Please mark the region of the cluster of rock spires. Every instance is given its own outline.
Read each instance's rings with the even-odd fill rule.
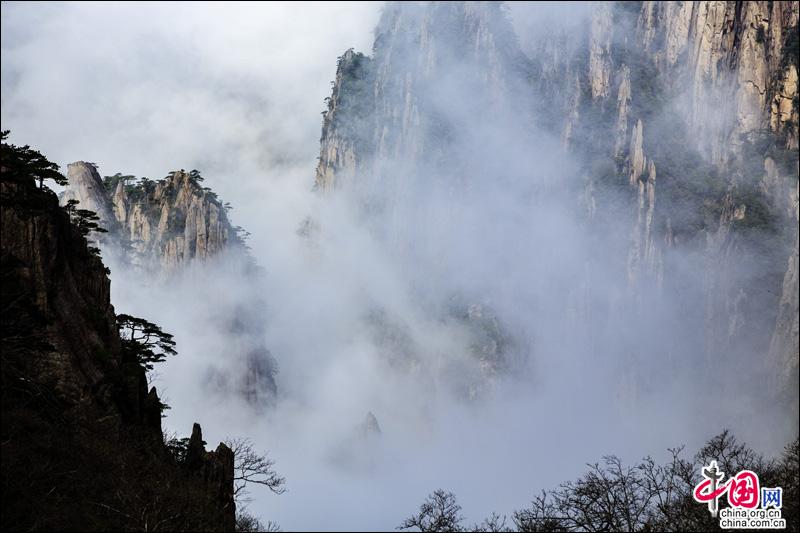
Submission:
[[[166,286],[189,269],[224,257],[240,271],[241,279],[255,281],[259,273],[250,256],[239,228],[233,226],[228,219],[226,207],[210,189],[201,185],[202,178],[197,171],[174,171],[158,182],[145,179],[134,181],[132,176],[114,175],[102,179],[95,164],[81,161],[68,165],[68,184],[61,197],[62,204],[75,199],[80,207],[98,213],[100,225],[109,231],[97,238],[104,254],[110,254],[120,267],[141,271]],[[217,309],[213,317],[209,306],[208,323],[229,341],[230,350],[220,368],[209,369],[209,385],[218,390],[240,394],[256,407],[273,403],[277,388],[275,382],[276,364],[263,339],[264,324],[252,318],[262,314],[256,311],[263,303],[256,291],[246,301],[236,302],[228,309]],[[199,293],[203,288],[204,278],[196,270],[195,275]],[[223,306],[223,302],[215,302],[214,307]],[[221,322],[216,316],[228,317]]]
[[[72,223],[53,192],[35,187],[32,176],[11,176],[4,164],[0,181],[2,208],[2,344],[3,530],[113,530],[152,529],[233,531],[235,518],[233,495],[233,453],[224,443],[211,453],[204,450],[199,425],[195,425],[191,441],[191,461],[178,463],[165,444],[161,426],[162,404],[154,387],[148,391],[145,371],[134,356],[122,351],[114,308],[110,302],[110,282],[101,259],[89,250],[86,239]]]
[[[646,320],[660,298],[691,284],[685,316],[697,316],[697,331],[709,370],[742,358],[756,358],[796,415],[798,377],[798,3],[755,1],[751,2],[608,2],[592,5],[587,17],[563,30],[519,34],[518,40],[500,6],[492,3],[389,3],[377,28],[372,57],[350,50],[340,57],[334,87],[325,112],[315,187],[324,192],[366,189],[365,203],[371,202],[370,189],[382,189],[384,198],[400,198],[424,168],[427,179],[449,181],[453,187],[464,187],[468,180],[492,179],[478,160],[463,161],[463,152],[447,144],[460,123],[447,124],[438,113],[451,98],[463,107],[462,122],[481,129],[511,102],[519,104],[509,125],[556,134],[565,150],[582,162],[585,186],[574,199],[598,232],[624,222],[631,228],[616,252],[620,258],[633,323]],[[686,279],[676,261],[679,255],[699,257],[693,280]],[[454,63],[468,84],[468,88],[452,88]],[[619,211],[613,201],[622,195],[628,206]],[[437,90],[449,91],[446,99],[436,95]]]
[[[171,172],[165,179],[155,182],[149,180],[133,183],[121,176],[104,183],[94,164],[80,161],[68,165],[68,185],[62,197],[62,203],[76,199],[81,207],[95,211],[113,240],[129,242],[141,266],[162,275],[172,274],[191,261],[210,258],[229,248],[243,245],[235,229],[228,220],[224,207],[210,190],[204,189],[190,173],[182,170]]]

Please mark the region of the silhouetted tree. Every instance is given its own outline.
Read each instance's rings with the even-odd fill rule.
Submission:
[[[492,533],[509,532],[513,530],[510,527],[506,526],[507,519],[505,515],[500,515],[494,512],[489,517],[483,520],[480,524],[476,524],[469,528],[469,531],[474,532],[488,532]]]
[[[431,532],[461,531],[465,529],[460,525],[464,518],[460,515],[461,507],[457,502],[454,493],[439,489],[430,494],[420,507],[418,514],[405,519],[397,529],[403,530],[415,528],[423,532]]]
[[[71,199],[66,202],[66,203],[63,207],[63,208],[70,216],[71,217],[74,213],[76,209],[76,207],[79,203],[79,201],[75,199]]]
[[[178,438],[174,435],[167,437],[165,434],[164,439],[165,445],[177,463],[182,464],[186,463],[189,455],[190,441],[190,437]],[[200,443],[204,448],[207,443],[205,440],[201,440]]]
[[[789,531],[797,531],[800,445],[797,439],[785,448],[783,455],[777,459],[767,459],[745,445],[737,442],[733,435],[727,430],[709,440],[691,460],[681,458],[683,447],[670,449],[670,460],[660,465],[648,456],[635,466],[626,467],[617,456],[605,456],[602,462],[588,465],[588,471],[579,479],[562,483],[558,488],[536,495],[529,507],[513,512],[513,524],[518,532],[629,531],[719,531],[719,518],[713,518],[704,505],[698,505],[692,494],[702,468],[715,459],[721,470],[731,476],[744,469],[757,472],[762,486],[783,487],[783,514]],[[459,513],[461,509],[452,493],[439,490],[429,496],[418,514],[405,520],[398,529],[416,528],[421,531],[465,531]],[[505,524],[505,518],[493,513],[491,517],[472,527],[470,531],[512,531]]]
[[[59,166],[51,162],[38,151],[31,149],[27,144],[21,147],[5,142],[10,134],[10,130],[5,130],[0,133],[2,141],[0,152],[0,164],[3,170],[2,175],[3,179],[12,180],[22,180],[32,178],[38,182],[40,189],[44,189],[44,180],[52,180],[59,185],[65,185],[69,182],[66,177],[59,172]]]
[[[72,199],[65,204],[64,209],[70,216],[71,223],[76,226],[84,237],[88,236],[91,232],[102,233],[107,233],[107,230],[98,224],[100,219],[96,212],[86,209],[77,209],[78,200]]]
[[[266,530],[262,523],[254,516],[244,509],[237,509],[236,514],[235,532],[261,532]]]
[[[252,234],[240,226],[233,227],[234,233],[232,240],[237,243],[245,249],[249,251],[250,247],[247,242],[251,235]]]
[[[153,369],[153,364],[164,361],[168,355],[176,355],[175,342],[172,335],[164,332],[159,326],[144,319],[124,314],[119,314],[117,320],[123,351],[136,357],[140,364],[148,371]]]
[[[268,458],[266,453],[260,454],[254,448],[251,441],[246,438],[231,438],[226,440],[226,445],[234,452],[234,497],[237,507],[235,530],[244,532],[265,531],[269,532],[281,530],[276,523],[269,521],[265,524],[261,523],[256,517],[247,512],[245,504],[250,501],[247,490],[247,486],[252,483],[265,486],[277,495],[285,492],[285,478],[278,475],[274,468],[274,461]]]
[[[254,516],[248,512],[246,508],[241,508],[237,507],[235,529],[236,532],[277,532],[281,531],[279,525],[269,520],[266,524],[264,524]]]
[[[250,501],[247,497],[247,484],[264,485],[277,495],[285,492],[285,478],[277,474],[274,469],[274,460],[267,458],[267,453],[261,454],[255,450],[251,441],[246,438],[235,438],[226,440],[226,445],[234,452],[234,498],[239,502]]]
[[[103,176],[103,182],[104,186],[108,191],[113,193],[116,188],[118,183],[122,182],[124,187],[128,186],[130,182],[134,181],[136,179],[134,175],[124,175],[119,172],[112,176]]]

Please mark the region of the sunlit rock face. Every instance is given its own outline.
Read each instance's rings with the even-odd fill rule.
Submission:
[[[635,205],[627,265],[629,286],[644,306],[653,304],[639,298],[654,288],[657,294],[683,283],[670,260],[690,248],[701,247],[703,278],[696,303],[705,309],[700,319],[706,362],[713,367],[747,357],[761,362],[746,370],[773,376],[784,391],[796,389],[798,352],[795,329],[797,318],[797,181],[798,114],[797,89],[798,7],[797,2],[647,2],[613,6],[608,4],[592,10],[588,18],[590,59],[584,83],[592,89],[581,93],[570,79],[546,81],[572,95],[563,99],[574,104],[563,125],[568,148],[580,152],[568,133],[584,128],[594,109],[608,110],[608,124],[614,124],[613,173],[627,174]],[[595,191],[599,176],[588,176]],[[597,209],[596,197],[587,203]]]
[[[148,183],[138,188],[128,189],[121,180],[113,189],[112,199],[118,219],[126,230],[126,235],[146,266],[159,267],[164,272],[172,272],[194,260],[203,260],[222,253],[225,249],[241,245],[234,229],[228,221],[224,208],[213,192],[204,188],[188,172],[176,171],[170,173],[164,180]]]
[[[69,186],[61,197],[62,206],[72,199],[79,202],[80,208],[92,210],[100,217],[100,223],[104,226],[116,227],[116,218],[112,201],[108,196],[95,164],[79,161],[68,165]]]
[[[553,79],[546,82],[572,95],[562,99],[573,104],[562,125],[568,148],[579,153],[581,149],[568,133],[586,128],[596,109],[606,110],[614,132],[615,146],[603,148],[613,154],[610,174],[628,175],[634,210],[627,264],[628,286],[641,306],[655,306],[664,293],[686,285],[675,258],[696,251],[702,280],[693,291],[693,305],[704,309],[697,317],[704,359],[709,368],[736,364],[742,372],[770,377],[766,381],[785,391],[796,390],[798,353],[796,329],[797,317],[797,178],[798,112],[797,92],[798,4],[794,2],[645,2],[595,8],[588,16],[590,60],[584,83]],[[594,192],[605,175],[589,175],[592,194],[587,205],[603,210]],[[741,359],[756,360],[755,364],[740,364]],[[797,398],[791,401],[796,416]],[[552,53],[546,61],[559,61]],[[591,91],[580,91],[585,84]]]
[[[653,340],[630,347],[629,360],[677,361],[688,352],[707,372],[724,365],[788,392],[797,386],[797,292],[798,4],[794,2],[640,2],[600,3],[573,11],[573,24],[535,32],[511,26],[504,8],[490,3],[389,3],[377,27],[371,56],[350,50],[341,56],[324,120],[315,185],[322,193],[354,196],[376,228],[403,253],[416,254],[426,239],[411,239],[411,222],[425,220],[432,236],[468,195],[527,181],[531,198],[560,188],[587,223],[586,234],[606,243],[563,294],[576,319],[592,324],[609,315]],[[576,164],[582,185],[541,176],[551,137]],[[596,260],[615,273],[610,282],[617,297],[591,295]],[[679,328],[683,338],[673,344],[658,341],[663,328]],[[393,354],[410,351],[400,328],[394,335]],[[528,159],[516,143],[539,155]],[[517,16],[524,6],[511,6],[511,16]],[[437,217],[426,211],[428,205],[437,205]]]
[[[133,254],[132,261],[149,273],[165,277],[194,260],[204,260],[243,245],[235,229],[228,220],[225,209],[214,193],[200,185],[200,181],[185,171],[174,171],[160,181],[143,180],[133,183],[132,178],[119,175],[102,179],[93,163],[77,162],[68,165],[68,185],[61,197],[62,206],[69,200],[77,200],[79,208],[95,211],[100,218],[100,224],[112,232],[113,241],[130,246]]]

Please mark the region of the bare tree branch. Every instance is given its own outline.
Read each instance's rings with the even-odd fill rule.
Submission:
[[[246,501],[247,484],[255,484],[265,486],[277,495],[285,492],[285,478],[279,475],[274,469],[274,461],[268,457],[266,451],[263,455],[256,452],[249,438],[233,438],[226,441],[227,446],[234,452],[234,497],[240,500]]]

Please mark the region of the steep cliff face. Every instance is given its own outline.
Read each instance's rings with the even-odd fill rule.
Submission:
[[[337,182],[352,183],[358,169],[365,163],[367,147],[368,125],[372,118],[370,114],[372,107],[370,59],[349,49],[339,59],[333,93],[328,100],[328,107],[323,120],[320,157],[316,172],[315,187],[326,192],[337,187]]]
[[[111,176],[105,184],[92,164],[77,161],[68,166],[69,184],[62,198],[62,203],[74,198],[80,202],[80,206],[97,212],[102,222],[120,230],[119,238],[127,239],[135,251],[137,262],[149,271],[169,275],[191,261],[207,259],[225,250],[242,244],[235,230],[228,220],[223,205],[210,190],[201,186],[197,177],[183,171],[171,172],[165,179],[154,182],[146,179],[134,184],[122,176]]]
[[[102,180],[94,164],[81,161],[68,164],[68,174],[70,185],[64,192],[61,198],[62,206],[71,200],[79,202],[81,208],[93,211],[98,215],[100,224],[106,229],[112,232],[119,231],[119,225],[115,215],[115,207],[107,196]]]
[[[722,160],[738,145],[739,135],[765,128],[784,135],[787,148],[797,148],[797,107],[792,101],[797,91],[796,54],[797,41],[798,5],[792,2],[756,2],[716,2],[644,3],[637,22],[637,40],[664,74],[679,74],[673,78],[677,82],[689,79],[691,89],[688,107],[691,126],[701,129],[698,133],[711,135],[707,146],[716,161]],[[721,124],[711,118],[720,115],[720,104],[732,120]]]
[[[629,289],[636,294],[680,286],[679,274],[664,263],[695,246],[703,248],[703,330],[707,363],[712,367],[755,354],[769,367],[768,374],[778,373],[785,390],[796,388],[798,351],[792,325],[796,320],[797,266],[797,193],[798,104],[797,91],[798,6],[796,2],[645,2],[598,6],[589,18],[589,62],[577,87],[568,80],[547,80],[573,95],[564,99],[575,103],[562,125],[568,148],[579,153],[585,147],[571,140],[569,132],[588,128],[600,109],[604,127],[614,132],[614,147],[591,141],[592,146],[608,153],[615,173],[626,175],[636,199],[628,258]],[[604,176],[589,172],[589,180],[596,184]]]
[[[501,4],[486,2],[388,3],[377,26],[372,58],[348,49],[339,59],[333,90],[325,113],[315,187],[325,194],[344,193],[352,196],[367,225],[405,259],[413,263],[415,254],[426,254],[431,241],[409,234],[411,218],[424,227],[422,221],[454,223],[448,216],[449,207],[459,208],[454,191],[472,191],[476,198],[490,182],[516,179],[534,164],[532,153],[510,165],[497,164],[499,153],[526,153],[525,144],[533,142],[527,124],[533,120],[533,102],[525,96],[529,63],[521,51]],[[444,362],[434,363],[440,355],[425,352],[431,348],[416,342],[401,318],[377,305],[365,324],[389,363],[410,372],[442,376],[461,398],[475,399],[484,396],[510,364],[513,343],[490,307],[454,291],[437,308],[442,334],[464,342],[464,349],[450,348]],[[505,139],[517,133],[517,142],[510,148]]]
[[[780,389],[785,398],[786,402],[791,404],[795,413],[800,412],[800,407],[796,392],[800,386],[798,382],[800,359],[798,355],[800,351],[800,327],[798,322],[800,318],[800,299],[798,266],[800,262],[798,246],[800,239],[796,225],[793,237],[795,243],[787,262],[786,270],[783,279],[780,294],[779,307],[774,330],[770,342],[768,362],[776,366],[779,372],[776,384]],[[792,201],[797,211],[798,207],[798,184],[796,183]],[[795,210],[794,216],[797,221],[799,213]]]
[[[389,190],[394,196],[401,195],[415,175],[428,168],[436,168],[434,175],[446,174],[456,180],[473,163],[451,158],[446,145],[459,143],[464,124],[454,120],[450,109],[469,108],[472,120],[499,123],[498,115],[525,114],[531,110],[511,108],[523,87],[527,62],[518,47],[510,25],[499,5],[486,2],[432,2],[410,5],[392,2],[386,6],[375,33],[374,53],[372,59],[349,49],[339,60],[333,91],[324,120],[316,182],[317,189],[328,190],[341,186],[374,186]],[[453,89],[456,84],[469,86],[469,100],[452,99]]]
[[[628,257],[628,288],[647,307],[643,294],[674,291],[690,282],[679,271],[689,250],[703,258],[693,264],[703,275],[686,307],[701,306],[705,361],[710,369],[725,365],[741,368],[742,373],[771,376],[770,387],[777,385],[793,413],[797,414],[797,301],[797,191],[798,105],[797,92],[798,4],[794,2],[647,2],[603,6],[591,11],[589,47],[593,51],[611,42],[601,60],[590,62],[581,82],[593,90],[573,94],[576,112],[565,117],[564,132],[588,127],[597,110],[617,109],[606,118],[606,127],[614,131],[615,147],[598,145],[613,157],[612,174],[625,174],[637,198]],[[589,172],[590,182],[603,181],[603,175]],[[584,147],[567,142],[568,149],[578,152]],[[748,359],[760,362],[746,366],[736,362]],[[561,83],[565,92],[575,85]]]
[[[220,253],[224,248],[241,244],[234,229],[228,221],[223,206],[210,191],[203,189],[187,172],[177,171],[170,174],[165,180],[155,183],[154,187],[142,185],[144,197],[132,201],[123,183],[117,184],[111,200],[117,207],[121,222],[128,231],[128,236],[142,256],[154,259],[159,258],[162,270],[173,271],[193,259],[205,259]]]
[[[198,293],[205,289],[204,284],[214,282],[214,270],[203,270],[203,266],[225,263],[235,271],[240,282],[256,284],[259,273],[248,252],[240,228],[233,227],[227,216],[227,208],[210,189],[201,185],[203,179],[198,172],[174,171],[160,181],[138,180],[119,174],[102,179],[92,163],[77,162],[69,165],[68,184],[60,202],[78,200],[78,206],[96,211],[109,233],[99,240],[104,254],[110,254],[120,267],[156,280],[168,291],[171,286],[180,284],[180,278],[191,266]],[[229,352],[218,368],[209,370],[208,384],[215,390],[240,394],[254,405],[262,406],[273,402],[277,388],[275,381],[276,364],[265,344],[263,324],[255,318],[262,315],[263,302],[257,292],[240,301],[218,301],[202,306],[208,313],[196,320],[204,320],[225,339]]]
[[[715,163],[726,162],[741,142],[740,135],[766,128],[784,136],[783,142],[787,148],[797,148],[797,106],[793,99],[796,92],[797,3],[788,2],[634,2],[627,5],[608,3],[595,9],[591,16],[589,39],[590,59],[586,74],[592,100],[615,98],[624,91],[622,70],[648,68],[673,98],[681,96],[675,107],[686,116],[692,136]],[[633,54],[633,48],[640,50],[640,54]]]
[[[483,164],[508,148],[493,143],[489,136],[540,144],[542,131],[558,135],[568,156],[579,165],[586,185],[574,193],[592,232],[604,239],[622,233],[602,254],[617,257],[630,327],[649,327],[666,319],[686,324],[687,338],[701,347],[697,362],[710,370],[725,364],[745,375],[769,376],[790,392],[797,382],[797,295],[798,6],[797,2],[602,2],[591,6],[585,19],[514,39],[501,7],[482,3],[389,4],[379,22],[372,58],[350,51],[342,56],[324,122],[316,184],[318,189],[381,189],[383,201],[399,198],[423,175],[426,190],[468,189],[478,183],[501,179],[503,170]],[[668,347],[638,347],[631,350],[670,360]],[[656,312],[668,298],[676,316],[664,317]],[[521,173],[542,166],[542,161],[520,161]],[[465,140],[464,131],[478,132]],[[394,216],[409,218],[409,211]]]
[[[590,48],[594,50],[606,43],[612,43],[599,61],[589,64],[585,83],[608,89],[575,96],[584,110],[611,107],[616,99],[616,116],[612,116],[616,141],[613,153],[615,171],[627,174],[638,198],[628,265],[630,290],[640,293],[655,285],[660,290],[680,286],[680,274],[664,264],[694,245],[702,248],[704,274],[701,286],[706,359],[711,368],[745,357],[762,361],[759,371],[776,377],[785,391],[796,390],[798,350],[794,326],[797,315],[797,182],[798,110],[797,89],[798,4],[794,2],[642,2],[597,8],[591,14]],[[586,117],[579,113],[566,117],[565,131],[583,127]],[[796,396],[790,403],[797,413]]]
[[[178,465],[164,444],[161,429],[161,403],[154,388],[148,392],[144,369],[135,358],[122,351],[114,310],[110,302],[110,284],[105,267],[50,191],[36,188],[32,178],[3,162],[1,189],[2,208],[2,347],[3,530],[96,530],[159,529],[232,530],[234,521],[233,486],[233,455],[223,443],[212,453],[202,452],[196,468]],[[202,473],[210,470],[220,473],[212,477]]]

